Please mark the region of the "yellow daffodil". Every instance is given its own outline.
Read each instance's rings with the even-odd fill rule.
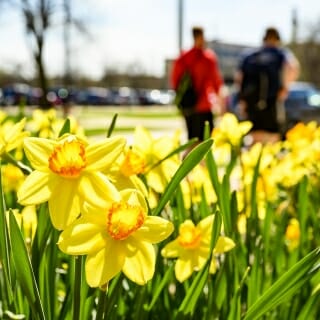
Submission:
[[[21,169],[14,165],[9,163],[10,164],[3,165],[1,169],[2,169],[2,183],[4,192],[17,191],[20,186],[23,182],[25,178],[25,177]]]
[[[121,271],[131,280],[137,284],[142,285],[152,278],[155,270],[155,250],[152,244],[162,241],[172,233],[173,229],[172,223],[160,217],[152,216],[147,216],[147,206],[143,195],[137,190],[128,189],[120,192],[120,200],[111,203],[104,208],[97,209],[87,205],[84,214],[61,233],[58,244],[59,248],[65,253],[73,255],[87,255],[85,266],[86,277],[88,284],[92,287],[100,287],[106,285],[108,281]]]
[[[181,183],[181,188],[184,196],[184,200],[186,208],[190,208],[190,204],[200,203],[202,200],[202,188],[203,190],[208,204],[209,203],[216,203],[217,197],[211,182],[208,171],[207,167],[201,164],[199,164],[193,169]]]
[[[123,172],[127,171],[127,173],[131,170],[132,172],[144,174],[146,178],[149,187],[158,193],[162,193],[170,180],[180,165],[180,161],[177,155],[171,157],[160,163],[159,162],[167,156],[179,146],[179,131],[173,137],[163,136],[155,139],[150,132],[141,126],[136,126],[134,134],[134,141],[130,150],[130,154],[126,160],[125,170]]]
[[[27,126],[28,130],[29,130],[37,136],[43,138],[57,138],[64,123],[65,119],[58,117],[57,110],[53,109],[45,110],[35,109],[32,113],[32,117],[30,121],[28,121]],[[83,127],[79,126],[75,118],[71,115],[69,115],[68,118],[70,121],[70,133],[83,137],[85,137]]]
[[[15,124],[10,121],[6,121],[5,123],[1,125],[0,130],[0,155],[2,155],[11,151],[15,149],[21,145],[23,141],[23,139],[29,135],[29,132],[24,131],[25,123],[26,123],[26,119],[25,118]]]
[[[143,166],[143,162],[141,158],[133,153],[130,148],[123,152],[113,164],[105,173],[109,179],[116,187],[119,191],[125,189],[131,189],[129,188],[137,189],[143,193],[147,198],[148,194],[148,190],[143,182],[138,176],[142,171]]]
[[[15,217],[18,224],[22,230],[27,244],[30,244],[35,234],[37,226],[37,218],[36,207],[34,206],[25,206],[21,211],[20,213],[18,209],[11,210],[6,212],[8,218],[11,211],[13,213]]]
[[[290,251],[298,247],[298,246],[300,242],[300,226],[299,221],[295,218],[291,218],[293,219],[290,219],[289,223],[286,229],[285,235],[286,243],[287,244]]]
[[[178,281],[182,282],[188,279],[194,271],[198,271],[203,268],[210,254],[210,246],[213,218],[214,220],[214,215],[210,215],[202,220],[195,226],[191,220],[186,220],[180,225],[178,237],[163,248],[161,252],[162,256],[168,258],[178,258],[175,265],[175,274]],[[231,250],[235,245],[232,239],[226,237],[220,236],[212,254],[219,254]],[[210,272],[213,273],[216,271],[216,261],[213,256],[210,266]]]
[[[51,220],[55,228],[59,229],[63,229],[79,216],[85,201],[95,205],[104,206],[108,200],[113,198],[117,191],[112,183],[101,172],[111,166],[112,164],[122,151],[126,142],[123,137],[110,138],[96,143],[88,144],[76,136],[67,134],[57,140],[30,137],[25,139],[24,144],[24,148],[26,155],[35,171],[30,174],[18,191],[18,200],[21,205],[34,205],[48,201]]]
[[[225,113],[220,121],[216,127],[212,130],[212,136],[214,140],[216,145],[218,146],[225,143],[230,143],[234,147],[240,147],[242,144],[243,137],[249,132],[252,127],[252,123],[249,121],[245,121],[239,122],[234,114],[230,113]]]

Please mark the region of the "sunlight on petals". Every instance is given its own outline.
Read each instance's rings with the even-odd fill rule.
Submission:
[[[216,254],[220,254],[229,251],[235,247],[235,244],[233,240],[229,238],[224,236],[220,236],[218,239],[218,240],[214,249],[214,253]]]
[[[17,193],[19,203],[23,205],[32,205],[44,202],[48,200],[52,194],[52,190],[56,187],[57,181],[52,180],[52,175],[48,175],[48,174],[37,171],[33,171],[26,179],[22,185],[19,189]]]
[[[161,251],[161,253],[164,257],[169,258],[175,258],[179,256],[180,248],[181,248],[179,244],[178,240],[173,240],[164,247]]]
[[[33,168],[37,170],[49,172],[50,170],[48,166],[48,161],[49,157],[57,143],[53,140],[41,138],[30,137],[24,140],[24,148],[26,155],[30,162]]]
[[[106,168],[110,167],[116,159],[117,159],[124,148],[126,142],[125,138],[121,137],[116,137],[112,138],[109,138],[106,140],[101,141],[97,143],[90,144],[86,149],[86,155],[88,163],[87,170],[90,171],[94,171],[96,170],[101,171]]]
[[[92,254],[88,255],[85,266],[86,278],[89,286],[94,287],[99,287],[104,285],[121,271],[125,260],[125,255],[123,250],[119,249],[120,244],[117,244],[114,240],[113,243],[105,243],[108,245],[104,249]]]
[[[149,243],[145,242],[140,242],[136,241],[134,244],[136,249],[136,253],[131,256],[127,256],[123,267],[123,271],[126,276],[132,281],[140,285],[143,285],[152,278],[155,270],[155,250],[153,246]]]
[[[90,252],[96,252],[101,250],[105,245],[102,227],[92,223],[84,218],[80,218],[77,223],[72,226],[68,229],[63,232],[59,240],[58,245],[61,250],[69,254],[76,255],[83,254],[87,254]]]
[[[83,174],[82,178],[79,185],[79,192],[81,197],[93,205],[102,207],[106,206],[107,202],[119,200],[119,194],[116,188],[102,173],[97,172],[95,173],[87,173]]]
[[[173,227],[172,223],[160,217],[152,216],[147,216],[144,223],[132,236],[133,237],[142,241],[146,240],[152,243],[157,243],[164,240],[165,239],[173,232]]]
[[[49,211],[53,226],[59,230],[63,230],[71,223],[80,215],[80,200],[77,194],[77,185],[76,181],[64,181],[63,192],[56,188],[52,193],[51,197],[52,197],[49,201]],[[64,214],[66,212],[69,214]]]
[[[189,259],[178,259],[175,266],[175,271],[176,277],[179,282],[183,282],[189,278],[192,274],[194,270],[193,269],[192,261]]]

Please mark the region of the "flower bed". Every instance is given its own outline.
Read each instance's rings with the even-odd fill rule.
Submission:
[[[286,140],[270,144],[256,144],[249,148],[243,148],[244,140],[251,126],[248,122],[238,123],[234,116],[227,113],[206,140],[198,145],[182,160],[182,155],[194,141],[181,146],[179,132],[171,136],[156,138],[146,129],[140,126],[134,128],[132,145],[128,145],[124,137],[113,133],[114,122],[110,127],[103,141],[90,141],[73,118],[63,120],[56,117],[54,111],[43,112],[35,111],[31,119],[13,119],[2,113],[0,139],[2,164],[0,220],[0,292],[1,296],[0,317],[10,319],[273,319],[316,319],[320,317],[320,274],[319,189],[320,129],[315,123],[299,124],[288,132]]]

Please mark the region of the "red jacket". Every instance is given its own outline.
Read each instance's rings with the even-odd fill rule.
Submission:
[[[211,111],[212,107],[215,108],[212,104],[213,100],[213,94],[218,94],[223,82],[218,65],[217,57],[213,51],[209,49],[201,49],[194,47],[191,49],[181,54],[174,63],[171,75],[171,82],[173,89],[177,88],[180,79],[186,68],[190,72],[194,86],[199,97],[196,106],[196,112],[204,112]]]

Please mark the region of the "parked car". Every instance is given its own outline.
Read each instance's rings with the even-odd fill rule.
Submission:
[[[74,96],[74,99],[75,103],[82,105],[91,105],[100,106],[107,105],[111,104],[112,100],[112,93],[109,89],[102,87],[98,87],[92,86],[94,87],[89,87],[85,89],[78,90]]]
[[[32,94],[32,87],[27,84],[23,83],[14,83],[6,85],[2,89],[2,104],[5,106],[15,105],[19,105],[20,103],[24,103],[28,105],[31,104]]]
[[[320,90],[311,84],[306,82],[294,82],[291,86],[287,97],[285,101],[285,107],[287,119],[287,127],[290,128],[300,121],[306,123],[312,121],[317,121],[320,125]]]

